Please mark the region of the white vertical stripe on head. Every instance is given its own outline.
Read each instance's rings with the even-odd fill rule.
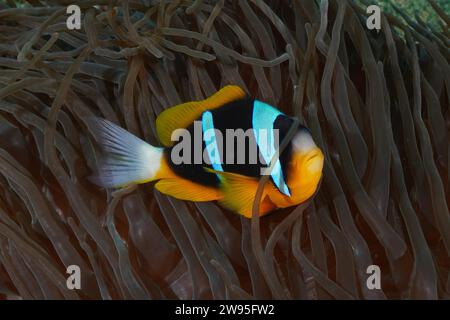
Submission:
[[[253,115],[252,124],[255,136],[256,142],[258,146],[266,164],[269,164],[276,152],[274,132],[274,122],[279,115],[284,115],[280,111],[269,105],[255,99],[253,107]],[[272,169],[271,176],[278,190],[284,194],[290,196],[289,188],[287,186],[284,180],[283,174],[279,158]],[[266,132],[265,136],[260,133]],[[264,138],[266,138],[266,143],[263,142]],[[279,143],[277,143],[277,147],[279,147]]]

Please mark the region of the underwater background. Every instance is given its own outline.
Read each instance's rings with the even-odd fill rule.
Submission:
[[[368,30],[366,7],[370,1],[181,0],[167,1],[77,1],[82,13],[81,30],[68,30],[66,9],[73,1],[0,1],[0,299],[450,299],[450,139],[449,1],[379,1],[383,10],[380,30]],[[156,146],[155,117],[165,108],[187,101],[203,99],[227,84],[239,85],[252,96],[273,105],[307,126],[325,154],[325,167],[319,192],[310,202],[250,220],[218,207],[215,202],[193,203],[173,199],[153,190],[151,183],[115,191],[98,188],[87,179],[96,170],[100,152],[85,121],[88,116],[97,115],[118,124]],[[68,290],[66,267],[80,266],[82,289]],[[371,264],[381,269],[381,289],[369,289],[367,282]]]

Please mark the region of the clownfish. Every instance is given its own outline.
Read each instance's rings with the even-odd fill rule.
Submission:
[[[163,147],[153,146],[107,120],[96,118],[89,122],[95,138],[106,153],[106,157],[99,163],[97,176],[93,179],[96,184],[106,188],[119,187],[156,181],[154,187],[162,193],[178,199],[198,202],[203,201],[218,201],[220,205],[246,217],[251,218],[253,204],[259,180],[277,151],[277,139],[282,142],[294,120],[274,107],[261,101],[248,97],[240,87],[228,85],[204,100],[184,103],[164,110],[156,119],[156,132]],[[261,198],[259,216],[264,215],[278,208],[283,208],[299,204],[313,196],[317,189],[322,175],[324,156],[306,127],[299,125],[294,135],[273,165],[270,174],[270,180],[265,184]],[[236,133],[246,133],[240,145],[230,144],[231,139],[236,139]],[[253,161],[256,151],[259,161]],[[182,128],[188,136],[180,134]]]

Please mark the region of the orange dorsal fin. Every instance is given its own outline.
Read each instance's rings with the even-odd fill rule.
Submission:
[[[171,107],[163,111],[156,119],[156,129],[160,141],[164,146],[168,147],[173,145],[171,138],[173,131],[180,128],[187,128],[195,120],[200,117],[204,111],[218,108],[233,101],[242,99],[245,97],[245,93],[239,86],[231,85],[227,85],[211,96],[204,100],[188,102]]]

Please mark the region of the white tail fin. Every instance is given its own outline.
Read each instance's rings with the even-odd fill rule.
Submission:
[[[89,126],[93,132],[95,138],[106,153],[106,157],[100,161],[98,175],[90,179],[95,183],[106,188],[111,187],[120,187],[135,183],[143,183],[148,182],[154,179],[157,172],[160,167],[163,154],[163,148],[154,147],[120,127],[109,121],[103,119],[92,117],[87,120]]]

